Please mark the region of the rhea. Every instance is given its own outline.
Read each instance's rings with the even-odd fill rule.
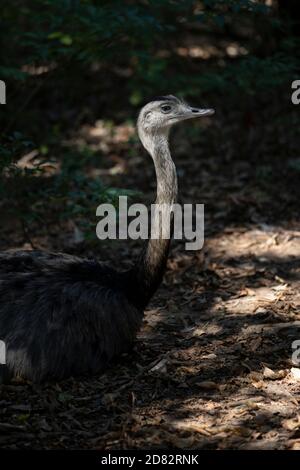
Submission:
[[[83,374],[95,374],[109,365],[113,358],[130,349],[142,321],[144,309],[162,281],[169,250],[170,238],[158,237],[146,242],[139,257],[130,269],[119,271],[95,259],[83,259],[67,254],[32,251],[0,252],[0,340],[6,349],[6,378],[19,377],[35,382],[60,379]],[[137,123],[138,134],[143,145],[152,157],[156,171],[157,185],[156,204],[172,204],[176,201],[177,187],[176,169],[169,150],[168,138],[170,129],[173,124],[192,118],[211,115],[214,110],[194,108],[174,96],[170,95],[155,98],[140,110]],[[157,225],[161,220],[154,220]]]

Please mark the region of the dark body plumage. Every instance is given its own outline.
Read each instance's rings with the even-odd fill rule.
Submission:
[[[93,260],[76,258],[72,255],[33,252],[0,253],[0,339],[5,342],[7,350],[6,362],[9,375],[25,377],[35,382],[47,379],[60,379],[68,376],[86,373],[91,374],[100,371],[115,356],[129,349],[140,325],[143,311],[136,300],[134,305],[132,300],[130,271],[124,272],[117,272],[105,264]]]

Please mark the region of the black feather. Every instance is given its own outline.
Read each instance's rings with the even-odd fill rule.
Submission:
[[[61,379],[68,376],[86,373],[93,374],[100,371],[117,355],[129,349],[140,326],[143,312],[141,308],[133,303],[134,297],[130,290],[130,271],[122,273],[94,260],[82,259],[67,255],[36,252],[0,253],[0,340],[4,341],[6,346],[6,373],[11,377],[20,376],[36,382],[52,379]]]
[[[159,96],[155,97],[148,101],[148,102],[165,101],[172,101],[178,103],[181,101],[173,95],[167,95],[165,96]]]

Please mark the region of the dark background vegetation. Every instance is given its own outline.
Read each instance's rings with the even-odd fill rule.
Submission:
[[[300,448],[299,393],[300,370],[291,364],[291,342],[299,338],[299,254],[300,250],[299,203],[300,150],[299,131],[299,108],[291,103],[291,82],[300,78],[299,2],[295,0],[202,0],[93,0],[19,0],[1,3],[0,28],[1,63],[0,78],[7,84],[7,104],[0,107],[0,207],[1,213],[0,248],[36,248],[94,255],[127,265],[141,248],[140,241],[101,242],[95,237],[96,207],[104,201],[116,203],[119,194],[129,194],[132,200],[153,201],[156,180],[150,158],[144,154],[133,129],[140,106],[154,95],[169,94],[179,95],[194,105],[217,109],[214,117],[184,124],[171,135],[172,152],[177,165],[181,202],[205,203],[205,246],[200,252],[185,252],[182,242],[173,243],[165,280],[150,306],[134,350],[99,377],[77,379],[39,387],[20,383],[0,387],[0,445],[9,448],[89,448],[98,449],[171,447],[186,448]]]
[[[107,186],[100,176],[88,177],[86,170],[107,165],[111,150],[106,151],[88,145],[84,138],[75,144],[76,138],[85,124],[93,125],[99,118],[110,128],[121,122],[134,123],[138,109],[148,98],[164,93],[178,94],[196,105],[215,106],[219,118],[229,125],[233,118],[239,124],[238,135],[228,135],[234,151],[248,163],[258,153],[255,138],[250,153],[238,140],[255,129],[273,125],[272,162],[258,169],[266,178],[276,164],[290,173],[299,171],[299,161],[292,149],[289,162],[286,143],[276,141],[276,128],[285,126],[287,134],[297,133],[296,109],[292,110],[290,98],[292,80],[297,78],[300,45],[297,24],[299,15],[296,1],[271,2],[243,0],[167,1],[44,0],[16,1],[6,3],[1,12],[0,44],[2,50],[0,77],[7,83],[7,105],[1,107],[0,192],[2,210],[29,236],[29,228],[36,220],[38,232],[47,223],[59,224],[59,219],[76,220],[84,228],[83,237],[94,240],[95,206],[104,201],[114,201],[119,191]],[[140,151],[132,141],[127,150],[133,156]],[[34,150],[29,164],[17,162]],[[59,171],[51,170],[51,165],[59,167]],[[187,137],[192,143],[193,131]],[[216,138],[210,134],[206,140]]]

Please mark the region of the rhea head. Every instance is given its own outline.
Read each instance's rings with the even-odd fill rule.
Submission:
[[[179,122],[194,118],[213,115],[215,110],[211,109],[205,109],[191,106],[172,95],[165,96],[160,96],[153,99],[142,108],[139,114],[137,125],[139,136],[145,148],[151,152],[154,142],[163,138],[167,138],[170,130],[171,126]]]

